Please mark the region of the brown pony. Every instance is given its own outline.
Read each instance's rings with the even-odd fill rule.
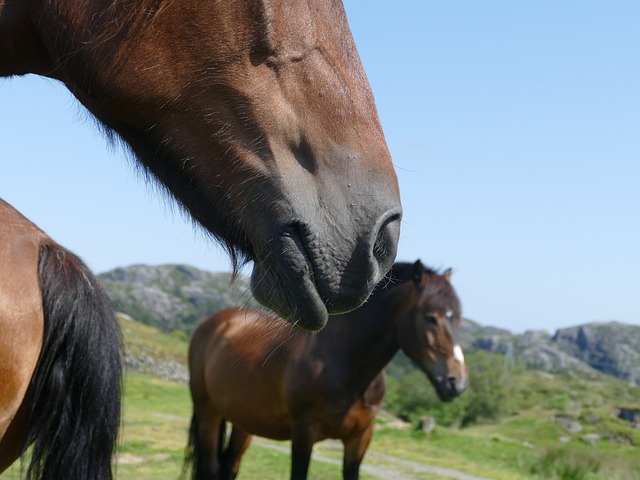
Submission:
[[[383,369],[400,348],[426,372],[441,399],[447,401],[462,393],[467,384],[467,373],[457,336],[461,312],[459,301],[449,281],[449,271],[442,275],[426,268],[418,261],[414,264],[395,264],[387,279],[380,283],[367,303],[355,311],[335,318],[318,334],[312,335],[290,327],[277,319],[255,310],[238,308],[221,311],[201,324],[192,337],[189,355],[190,385],[194,408],[190,432],[190,461],[195,462],[193,474],[195,480],[235,478],[244,452],[255,435],[281,440],[292,439],[292,479],[306,479],[313,444],[327,438],[340,438],[344,445],[343,475],[345,479],[358,479],[359,467],[372,435],[375,416],[381,405],[385,390]],[[225,421],[234,424],[230,439],[225,446]]]
[[[235,0],[0,0],[0,77],[33,73],[60,80],[95,117],[110,137],[124,140],[148,176],[158,181],[193,218],[227,246],[235,265],[244,260],[253,260],[252,289],[257,299],[300,327],[314,331],[323,327],[329,314],[341,313],[360,306],[394,261],[399,231],[401,211],[397,181],[369,85],[354,44],[340,0]]]
[[[120,419],[121,373],[120,334],[110,301],[98,282],[81,260],[60,246],[4,201],[0,201],[0,474],[33,444],[31,458],[26,475],[27,479],[108,480],[112,478],[111,457],[115,446]]]

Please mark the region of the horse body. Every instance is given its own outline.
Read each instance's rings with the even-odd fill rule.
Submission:
[[[20,437],[23,431],[11,427],[16,417],[23,417],[25,412],[20,409],[38,359],[43,336],[42,301],[40,294],[38,272],[34,267],[38,262],[39,242],[45,237],[34,225],[25,222],[20,214],[0,200],[0,244],[2,248],[0,258],[0,345],[1,358],[0,363],[0,442],[0,473],[4,470],[20,455],[24,439]],[[15,299],[21,299],[16,305]]]
[[[322,331],[315,335],[306,334],[258,311],[240,308],[224,310],[202,323],[194,334],[189,352],[190,384],[194,406],[191,435],[195,480],[236,478],[242,454],[249,444],[252,435],[292,441],[292,479],[306,478],[313,444],[327,438],[340,438],[345,446],[343,473],[345,478],[357,478],[359,467],[372,435],[374,420],[383,400],[385,388],[382,370],[400,348],[424,369],[442,399],[451,400],[466,388],[466,370],[456,340],[460,311],[458,300],[447,279],[416,265],[396,264],[389,275],[400,283],[380,284],[367,303],[357,310],[334,318]],[[221,437],[226,420],[234,426],[226,448]]]
[[[119,329],[108,298],[90,272],[79,259],[56,243],[0,198],[0,355],[0,473],[10,465],[33,443],[32,459],[27,470],[27,479],[60,479],[111,480],[111,455],[115,446],[120,417],[121,366]]]
[[[0,76],[35,73],[60,80],[99,121],[108,133],[124,140],[149,176],[157,179],[195,220],[226,245],[234,260],[247,258],[255,261],[251,286],[257,299],[300,327],[316,330],[323,326],[329,313],[340,313],[359,306],[394,261],[401,213],[397,182],[375,106],[340,0],[275,0],[222,2],[211,0],[6,0],[0,4]]]

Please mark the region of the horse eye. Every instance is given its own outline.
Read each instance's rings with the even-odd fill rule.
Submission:
[[[423,314],[423,319],[428,323],[434,326],[436,326],[438,325],[438,321],[436,317],[432,315],[425,314],[424,316]]]

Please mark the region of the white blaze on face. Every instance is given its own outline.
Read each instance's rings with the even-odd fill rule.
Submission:
[[[460,364],[464,365],[465,362],[463,352],[459,344],[456,344],[453,349],[453,355],[454,359],[458,361]]]

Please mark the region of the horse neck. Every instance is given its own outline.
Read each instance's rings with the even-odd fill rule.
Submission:
[[[52,66],[47,60],[46,51],[39,40],[31,15],[40,7],[33,4],[39,2],[15,0],[6,0],[0,3],[0,76],[19,75],[29,73],[43,73]]]
[[[76,59],[86,61],[87,55],[79,55],[80,52],[89,52],[87,47],[102,24],[109,24],[107,16],[102,15],[110,6],[118,3],[111,0],[4,0],[0,5],[0,76],[22,75],[30,73],[37,74],[60,80],[72,89],[75,78],[64,71],[73,69]]]
[[[383,289],[376,291],[365,305],[352,313],[341,316],[340,321],[330,320],[327,328],[335,330],[333,337],[334,345],[343,345],[342,354],[349,368],[345,369],[350,377],[350,385],[359,384],[365,388],[391,360],[400,348],[396,326],[406,309],[408,291],[405,284],[387,290]]]

